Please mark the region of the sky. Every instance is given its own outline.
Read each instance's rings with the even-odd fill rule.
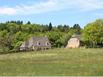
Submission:
[[[75,24],[80,24],[81,27],[83,27],[87,24],[96,20],[97,19],[102,19],[103,17],[103,0],[0,0],[0,22],[5,22],[9,20],[9,21],[14,20],[23,20],[24,22],[31,21],[33,23],[43,24],[47,24],[51,21],[54,26],[61,24],[66,24],[72,26]]]

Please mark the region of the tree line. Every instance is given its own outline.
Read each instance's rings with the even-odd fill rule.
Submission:
[[[22,23],[24,22],[19,20],[17,21],[8,21],[4,23],[0,23],[0,50],[1,54],[2,52],[4,53],[5,51],[5,53],[9,51],[12,52],[18,51],[21,44],[28,39],[33,36],[47,36],[49,39],[51,43],[53,48],[58,48],[65,47],[67,44],[67,42],[73,34],[80,34],[82,39],[81,39],[83,42],[84,46],[89,47],[103,47],[102,44],[103,46],[103,19],[99,19],[92,23],[87,24],[84,28],[84,29],[81,28],[79,24],[75,24],[71,27],[68,25],[60,25],[54,26],[50,21],[50,23],[45,25],[43,24],[33,24],[29,21],[26,23]]]

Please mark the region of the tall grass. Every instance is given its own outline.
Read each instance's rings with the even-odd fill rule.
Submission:
[[[24,52],[8,54],[4,54],[0,55],[0,75],[2,76],[6,75],[7,76],[12,76],[10,75],[17,76],[17,75],[24,76],[82,76],[102,76],[103,74],[103,49],[55,49],[51,50],[44,51],[32,52]]]

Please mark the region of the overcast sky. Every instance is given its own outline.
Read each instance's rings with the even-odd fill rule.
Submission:
[[[76,23],[80,24],[82,27],[86,25],[89,22],[95,21],[94,20],[99,18],[103,18],[103,0],[0,0],[0,22],[4,22],[10,20],[22,20],[26,22],[27,21],[31,21],[33,23],[47,24],[52,21],[53,25],[62,24],[67,24],[71,26],[75,24]]]

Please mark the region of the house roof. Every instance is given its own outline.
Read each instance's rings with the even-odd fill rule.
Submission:
[[[41,40],[45,41],[49,41],[47,37],[32,37],[33,41],[43,41]]]

